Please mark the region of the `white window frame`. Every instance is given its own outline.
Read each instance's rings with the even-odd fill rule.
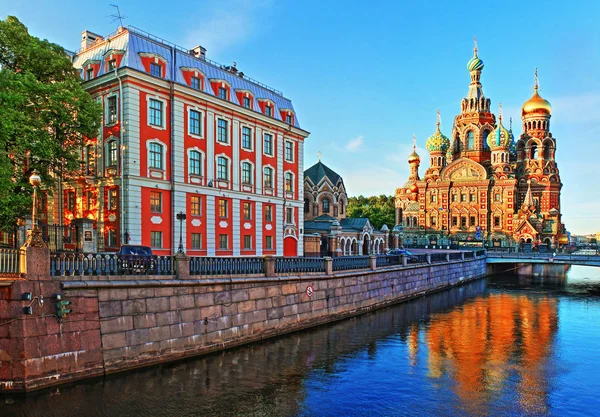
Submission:
[[[232,167],[231,162],[231,158],[227,155],[223,153],[216,155],[215,156],[215,167],[214,178],[218,181],[223,181],[230,182],[231,180],[231,171]],[[221,156],[227,160],[227,177],[228,178],[224,179],[218,177],[219,168],[218,161]]]
[[[293,196],[295,193],[295,185],[296,181],[294,172],[290,170],[286,170],[284,173],[284,182],[283,187],[284,185],[284,191],[286,194],[290,194]],[[291,176],[292,185],[291,190],[287,190],[286,185],[286,178],[287,174],[290,174]]]
[[[249,152],[254,151],[255,147],[254,129],[251,127],[247,125],[240,125],[240,148],[245,151]],[[250,131],[250,148],[247,148],[243,146],[243,134],[244,128],[251,130]]]
[[[161,130],[166,130],[166,116],[168,111],[167,102],[166,100],[158,96],[152,95],[146,95],[147,107],[147,126],[148,126],[154,129]],[[162,109],[162,116],[161,125],[154,125],[150,123],[150,100],[155,100],[159,101],[163,103]]]
[[[188,174],[188,178],[192,176],[199,177],[204,177],[205,163],[205,155],[203,151],[197,147],[192,147],[187,149],[187,160]],[[191,153],[193,152],[198,152],[200,156],[200,172],[199,174],[191,173],[191,168],[190,170],[191,164],[190,165],[191,157]]]
[[[200,139],[204,139],[204,130],[205,112],[197,107],[191,106],[187,106],[187,131],[189,136]],[[200,115],[200,133],[199,135],[191,132],[190,130],[191,112],[193,111],[198,112]]]
[[[240,184],[243,186],[254,186],[255,180],[255,164],[251,161],[249,159],[245,159],[241,161],[240,162]],[[246,163],[250,165],[250,183],[244,183],[243,180],[243,165]]]
[[[276,153],[275,144],[275,140],[276,136],[273,133],[269,132],[263,132],[262,142],[262,146],[263,154],[264,155],[271,158],[274,158]],[[266,153],[265,146],[265,136],[267,135],[271,136],[271,149],[272,153],[270,154]]]
[[[287,140],[287,138],[284,142],[284,160],[287,162],[294,162],[295,160],[295,151],[294,142],[291,140]],[[287,153],[286,155],[287,149],[287,145],[288,143],[291,144],[291,159],[287,159]]]
[[[276,186],[276,171],[274,167],[268,164],[263,166],[262,175],[262,185],[263,190],[268,189],[275,190]],[[272,173],[271,180],[272,183],[270,187],[267,187],[265,183],[265,171],[267,168],[271,169]]]
[[[146,151],[147,159],[146,157],[147,171],[147,176],[151,178],[150,171],[159,172],[163,173],[161,180],[165,178],[166,170],[166,161],[167,145],[163,142],[158,139],[151,139],[146,141]],[[158,144],[162,146],[161,164],[163,168],[162,169],[156,168],[150,166],[150,145],[153,143]]]
[[[120,119],[119,114],[120,114],[119,107],[120,103],[119,102],[119,93],[116,91],[106,95],[104,98],[104,121],[105,126],[112,126],[118,123],[119,119]],[[115,97],[116,103],[116,114],[115,121],[109,123],[109,100],[111,97]]]
[[[103,160],[104,168],[109,168],[113,167],[118,168],[119,166],[120,153],[119,150],[119,140],[117,137],[111,136],[105,141],[104,146],[104,156]],[[113,143],[111,142],[116,142],[117,146],[117,155],[116,159],[115,164],[108,164],[108,159],[106,158],[110,156],[110,143]]]
[[[215,142],[223,146],[230,146],[231,142],[230,133],[231,120],[227,118],[219,116],[218,115],[215,119]],[[220,120],[225,121],[227,124],[226,135],[227,133],[227,141],[223,142],[219,140],[219,122]]]

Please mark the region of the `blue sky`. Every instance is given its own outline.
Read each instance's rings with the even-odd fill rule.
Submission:
[[[485,64],[482,80],[485,95],[491,99],[494,110],[502,102],[505,120],[512,116],[515,135],[521,135],[520,106],[531,96],[534,68],[538,66],[542,96],[553,104],[552,133],[557,139],[557,160],[563,182],[562,201],[563,219],[572,233],[600,232],[600,188],[598,181],[600,102],[600,1],[554,0],[541,2],[381,1],[376,2],[354,1],[223,0],[215,1],[123,1],[118,2],[127,23],[186,47],[205,45],[208,57],[226,65],[234,61],[245,74],[279,90],[292,100],[302,127],[311,132],[305,147],[305,167],[315,164],[319,150],[323,155],[323,162],[342,175],[350,195],[392,194],[408,178],[407,158],[411,151],[413,133],[417,136],[419,154],[426,161],[425,139],[435,130],[436,108],[442,112],[442,131],[449,136],[453,118],[460,110],[460,100],[466,95],[470,77],[465,65],[472,55],[473,36],[477,36],[480,56]],[[117,26],[110,17],[114,10],[107,1],[0,0],[0,16],[17,15],[35,36],[51,40],[73,51],[79,47],[80,32],[87,29],[102,35],[113,31]]]

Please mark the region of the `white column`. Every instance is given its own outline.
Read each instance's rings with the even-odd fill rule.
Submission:
[[[214,144],[215,138],[214,133],[214,129],[215,117],[213,112],[209,111],[207,113],[207,130],[206,134],[207,148],[206,156],[207,178],[207,182],[215,179],[215,172],[214,167],[215,161]],[[213,211],[214,213],[214,206]],[[214,241],[214,234],[213,239]],[[214,244],[213,249],[214,251]]]
[[[129,184],[126,191],[127,196],[125,209],[123,214],[125,215],[124,232],[128,232],[130,240],[125,243],[134,244],[142,244],[141,227],[142,222],[141,209],[142,204],[141,197],[141,187],[137,185],[133,185]]]
[[[255,136],[255,151],[256,159],[255,163],[256,175],[256,185],[255,189],[257,194],[263,194],[262,188],[263,174],[262,170],[263,142],[263,133],[261,127],[256,127]]]
[[[180,226],[180,221],[176,219],[177,213],[182,212],[187,214],[187,218],[183,221],[182,228],[182,243],[184,250],[187,246],[186,239],[186,233],[187,223],[191,221],[191,217],[189,213],[186,213],[186,192],[181,190],[173,190],[174,196],[173,200],[174,202],[172,219],[173,241],[172,249],[174,253],[179,249]]]
[[[128,176],[140,176],[140,150],[141,146],[140,139],[140,103],[139,90],[126,85],[123,89],[123,115],[124,123],[122,123],[123,129],[121,136],[122,143],[125,147],[124,155],[125,159],[124,173]]]
[[[233,158],[232,162],[233,166],[232,189],[238,191],[240,190],[240,173],[239,175],[240,167],[240,163],[239,150],[240,146],[239,129],[240,131],[239,121],[235,120],[233,121],[232,154]],[[238,203],[239,206],[239,200]]]
[[[233,256],[240,256],[240,200],[235,197],[232,201],[232,218],[229,220],[232,222],[233,230],[232,242],[233,246]]]
[[[255,212],[256,238],[256,255],[260,257],[263,253],[263,219],[262,202],[256,202],[255,206],[256,208]]]
[[[216,243],[215,236],[215,196],[206,196],[206,226],[207,256],[215,256]]]
[[[275,235],[276,241],[276,256],[283,256],[283,223],[285,219],[284,216],[285,215],[284,211],[283,202],[276,202],[275,206],[276,216],[276,223],[275,227],[276,231]]]
[[[173,149],[170,149],[174,156],[173,161],[172,173],[173,173],[175,182],[184,182],[184,169],[187,157],[185,150],[184,137],[185,128],[184,123],[184,105],[180,100],[175,100],[174,104],[174,117],[172,122],[174,128]]]
[[[276,195],[279,197],[285,197],[283,180],[284,176],[283,162],[284,160],[283,137],[281,134],[277,134],[276,138],[276,147],[277,145],[276,157],[277,165],[276,163],[277,175],[277,190]]]

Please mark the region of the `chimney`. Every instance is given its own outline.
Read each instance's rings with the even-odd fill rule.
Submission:
[[[200,59],[205,60],[206,56],[206,48],[203,47],[199,45],[190,50],[190,54],[191,54]]]
[[[103,38],[103,37],[86,30],[82,32],[81,49],[84,50],[88,48],[93,45],[96,41],[104,39]]]

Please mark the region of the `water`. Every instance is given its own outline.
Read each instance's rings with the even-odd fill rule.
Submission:
[[[0,397],[0,416],[239,416],[491,416],[540,415],[569,416],[600,415],[600,368],[597,355],[600,347],[600,268],[572,267],[565,278],[532,279],[498,276],[334,324],[209,356],[57,388],[24,396],[12,395]]]

